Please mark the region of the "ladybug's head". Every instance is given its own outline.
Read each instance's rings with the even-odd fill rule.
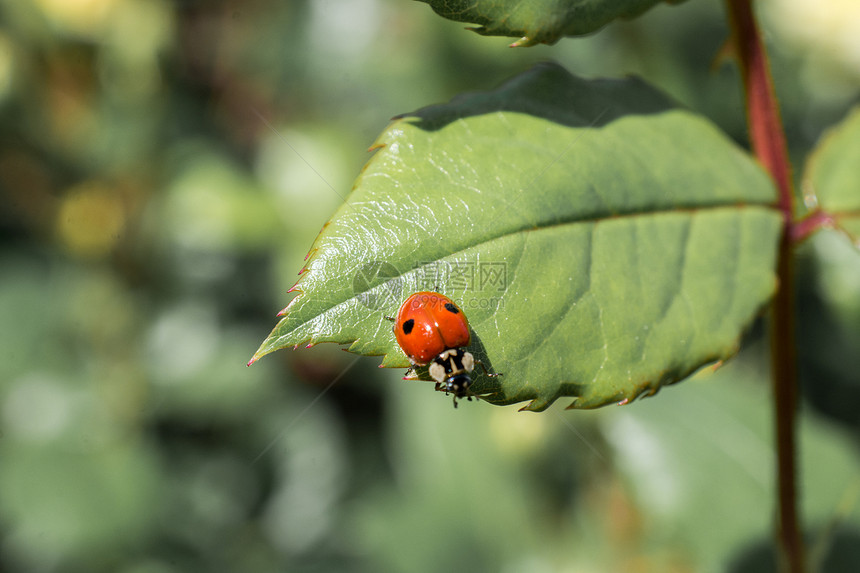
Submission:
[[[450,377],[445,381],[444,388],[446,393],[451,393],[458,398],[463,398],[471,395],[468,388],[471,386],[472,382],[470,375],[466,373],[461,373]]]

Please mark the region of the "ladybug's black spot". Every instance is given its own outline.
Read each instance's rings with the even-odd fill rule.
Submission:
[[[444,308],[450,312],[454,314],[458,314],[459,310],[454,304],[450,303],[445,303]]]
[[[408,319],[402,324],[402,328],[403,332],[407,335],[411,333],[414,327],[414,319]]]

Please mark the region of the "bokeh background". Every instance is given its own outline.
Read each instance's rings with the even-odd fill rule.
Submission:
[[[488,89],[540,60],[553,59],[584,76],[640,75],[714,121],[745,146],[745,120],[736,71],[714,60],[727,35],[722,5],[711,0],[657,7],[635,22],[614,23],[592,37],[509,51],[506,39],[480,37],[435,16],[425,4],[402,0],[0,0],[0,572],[125,573],[332,571],[767,571],[772,568],[773,476],[766,345],[761,324],[753,328],[738,359],[629,407],[566,413],[560,403],[542,415],[466,402],[457,410],[428,383],[400,381],[401,372],[378,370],[378,358],[358,358],[331,346],[275,353],[249,368],[244,365],[274,324],[317,231],[339,205],[390,117],[470,91]],[[814,560],[828,572],[860,569],[860,466],[856,449],[860,430],[860,257],[842,236],[824,233],[799,250],[799,311],[803,378],[803,505]],[[860,6],[854,0],[772,0],[761,13],[797,173],[814,142],[860,99]]]

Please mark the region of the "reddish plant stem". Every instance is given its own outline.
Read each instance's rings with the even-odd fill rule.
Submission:
[[[778,206],[786,218],[786,226],[792,223],[794,195],[786,143],[777,101],[774,92],[765,48],[755,20],[749,0],[728,0],[734,31],[734,45],[744,81],[749,129],[753,151],[774,180],[779,193]]]
[[[792,233],[792,243],[797,244],[805,240],[822,228],[836,228],[837,224],[837,220],[833,215],[821,210],[816,210],[793,224],[791,229]]]
[[[793,263],[791,234],[787,232],[781,237],[778,265],[779,290],[773,302],[771,321],[771,372],[774,398],[778,485],[777,536],[781,553],[781,570],[793,573],[805,572],[805,556],[798,505],[796,446],[797,392],[796,360],[794,330]]]
[[[793,234],[793,192],[790,166],[784,134],[770,74],[766,51],[753,12],[750,0],[726,0],[733,31],[734,46],[744,83],[748,116],[748,122],[753,151],[775,181],[778,191],[778,206],[784,216],[784,229],[779,246],[777,272],[780,286],[773,302],[771,317],[771,354],[773,393],[774,397],[778,484],[777,534],[781,569],[793,573],[802,573],[805,569],[805,560],[798,508],[796,476],[797,472],[796,449],[797,377],[795,359],[792,238]]]

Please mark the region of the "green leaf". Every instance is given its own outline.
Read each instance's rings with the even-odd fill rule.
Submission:
[[[828,133],[811,156],[805,174],[803,187],[807,204],[819,207],[830,216],[838,227],[851,237],[856,246],[860,246],[860,107],[856,107],[841,124]]]
[[[638,16],[657,4],[660,0],[422,0],[430,5],[433,10],[442,17],[456,21],[477,24],[472,30],[482,35],[520,37],[512,46],[531,46],[539,43],[552,44],[564,36],[580,36],[595,32],[613,20],[619,18],[630,19]],[[666,0],[673,4],[684,0]]]
[[[405,367],[409,363],[395,341],[389,321],[407,295],[420,290],[437,290],[453,298],[468,315],[473,334],[470,350],[501,378],[477,377],[473,389],[497,405],[532,400],[527,409],[542,410],[562,395],[575,397],[574,407],[589,408],[634,398],[681,379],[703,365],[734,354],[741,332],[775,290],[775,255],[781,217],[772,207],[776,192],[764,172],[709,122],[673,104],[637,79],[584,81],[553,65],[540,65],[491,92],[470,95],[396,119],[377,140],[377,152],[365,167],[350,196],[317,238],[285,315],[251,361],[281,347],[326,342],[351,343],[350,352],[385,356],[382,366]]]

